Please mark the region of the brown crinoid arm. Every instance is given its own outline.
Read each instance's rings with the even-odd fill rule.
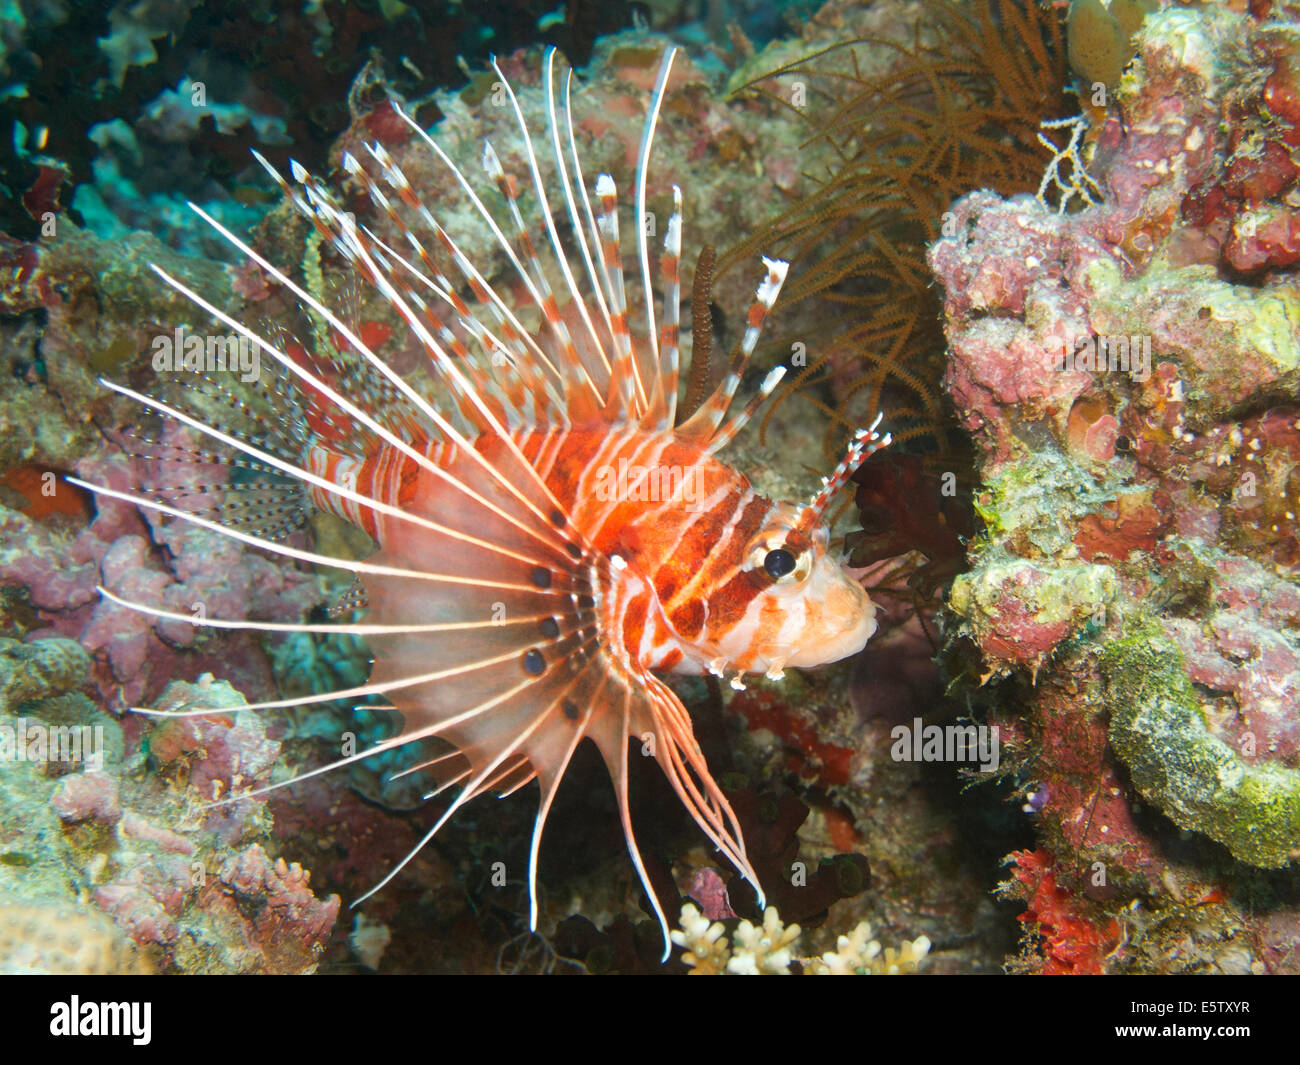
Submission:
[[[681,413],[682,418],[687,418],[695,412],[706,397],[709,391],[713,334],[711,303],[712,278],[715,259],[715,247],[705,244],[697,259],[692,290],[692,334],[691,361],[688,388]]]
[[[843,437],[883,409],[897,441],[915,440],[915,450],[941,454],[951,449],[950,422],[935,384],[943,370],[942,308],[924,257],[953,201],[974,189],[990,188],[1004,195],[1035,191],[1050,154],[1037,139],[1041,121],[1077,112],[1078,100],[1064,92],[1068,77],[1062,6],[1035,0],[921,0],[914,32],[902,31],[892,39],[865,38],[843,41],[758,77],[737,92],[764,98],[775,108],[792,110],[790,85],[795,78],[806,90],[808,105],[792,109],[807,126],[809,193],[718,256],[716,275],[747,265],[755,254],[779,255],[795,264],[783,298],[783,321],[793,321],[792,304],[815,298],[816,333],[791,337],[808,343],[809,365],[780,389],[767,417],[797,390],[828,414],[827,457],[840,451]],[[831,405],[815,400],[830,381],[835,389]]]

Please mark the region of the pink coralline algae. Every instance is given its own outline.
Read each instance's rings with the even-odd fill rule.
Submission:
[[[1063,868],[1103,870],[1068,886],[1119,909],[1137,898],[1228,899],[1208,882],[1248,881],[1252,866],[1281,867],[1300,857],[1300,643],[1297,633],[1300,484],[1300,289],[1294,152],[1300,121],[1295,84],[1300,48],[1294,25],[1216,6],[1154,10],[1135,38],[1137,56],[1108,107],[1092,110],[1081,156],[1092,184],[1073,178],[1085,205],[1072,213],[1055,209],[1050,181],[1039,198],[975,192],[954,204],[929,260],[944,289],[950,359],[945,384],[979,451],[976,509],[986,528],[970,546],[971,567],[951,587],[947,620],[951,663],[974,681],[1002,677],[1013,697],[993,712],[1016,762],[1048,797],[1034,809],[1046,852]],[[1233,915],[1225,912],[1213,940],[1192,964],[1225,971]],[[1168,822],[1197,834],[1200,850],[1176,851]],[[1138,950],[1130,964],[1169,965]],[[1057,176],[1069,186],[1070,161],[1061,159]],[[1261,966],[1274,956],[1262,945],[1253,952]]]
[[[710,920],[723,920],[736,917],[730,906],[727,894],[726,883],[715,869],[705,867],[696,872],[687,895],[698,904],[701,913]]]
[[[1215,697],[1204,707],[1209,730],[1239,751],[1242,762],[1300,766],[1300,650],[1285,634],[1300,628],[1300,588],[1247,558],[1221,557],[1204,564],[1203,573],[1210,599],[1203,618],[1171,618],[1165,629],[1184,656],[1188,678]],[[1159,556],[1171,566],[1197,564],[1195,556],[1172,546]]]
[[[1,840],[43,870],[63,869],[67,849],[77,865],[67,882],[164,972],[305,971],[322,959],[339,905],[334,890],[356,897],[418,846],[424,826],[362,800],[336,776],[228,805],[209,805],[266,785],[277,760],[286,774],[338,757],[341,725],[324,715],[254,717],[237,709],[238,694],[253,702],[291,696],[310,686],[286,685],[274,636],[208,629],[192,622],[223,618],[298,624],[330,598],[321,575],[142,507],[79,492],[64,475],[120,491],[204,487],[215,504],[232,471],[193,460],[205,441],[164,423],[162,445],[191,458],[163,465],[144,441],[160,422],[117,399],[97,381],[100,377],[165,398],[191,381],[154,372],[148,354],[157,336],[209,327],[192,305],[168,291],[148,267],[153,263],[252,325],[273,319],[299,329],[296,304],[260,270],[179,256],[142,233],[102,242],[60,216],[57,235],[33,244],[3,243],[0,299],[7,316],[27,316],[40,327],[20,334],[29,358],[0,403],[0,607],[6,626],[32,648],[64,638],[91,656],[70,684],[78,713],[110,730],[116,749],[102,777],[88,772],[26,782],[37,832]],[[696,68],[683,51],[664,108],[649,189],[652,210],[666,207],[674,179],[686,190],[692,249],[707,241],[724,248],[767,219],[774,198],[807,183],[795,135],[802,121],[773,100],[725,101],[717,60]],[[629,201],[646,88],[668,41],[638,32],[596,42],[593,63],[574,81],[576,136],[588,176],[611,168]],[[332,158],[379,138],[486,277],[507,289],[508,266],[457,185],[390,104],[362,100]],[[498,75],[481,70],[461,92],[438,92],[439,139],[477,184],[483,139],[491,139],[509,168],[526,173],[515,115],[492,96]],[[430,847],[373,904],[373,913],[398,929],[429,935],[422,908],[436,896],[440,927],[450,928],[464,911],[463,870]],[[249,240],[308,284],[329,283],[338,264],[297,223],[283,224],[283,204]],[[523,51],[501,59],[534,134],[547,128],[536,55]],[[408,332],[390,311],[359,307],[360,329],[402,372],[415,368],[413,352],[400,350]],[[58,521],[38,517],[13,482],[55,473]],[[753,277],[737,269],[718,279],[717,302],[744,307],[753,295]],[[166,720],[125,712],[130,706],[177,710],[208,698],[219,691],[211,716]],[[0,862],[0,890],[37,898],[49,883],[28,881]],[[389,221],[345,183],[340,192],[360,217],[384,233]],[[290,542],[314,547],[331,532],[317,525]],[[129,609],[115,597],[180,615],[163,619]],[[396,934],[390,958],[417,951]]]
[[[243,689],[265,691],[271,688],[270,664],[261,648],[243,633],[224,637],[214,644],[211,632],[187,621],[152,618],[99,595],[99,585],[118,597],[191,617],[249,617],[280,621],[297,620],[324,597],[316,576],[270,560],[223,536],[109,499],[99,499],[95,520],[72,536],[13,511],[0,510],[0,583],[23,587],[47,627],[42,632],[72,637],[97,656],[95,677],[107,705],[116,709],[148,701],[171,678],[217,669]],[[76,468],[77,475],[121,489],[129,488],[131,476],[128,459],[97,457],[83,459]],[[157,484],[155,472],[137,480]]]
[[[1292,266],[1300,260],[1300,214],[1291,195],[1300,181],[1300,163],[1296,159],[1296,149],[1300,147],[1300,64],[1295,53],[1294,26],[1279,22],[1261,27],[1250,43],[1253,62],[1263,76],[1243,85],[1224,100],[1228,123],[1227,160],[1220,172],[1192,187],[1182,205],[1183,214],[1197,225],[1212,230],[1221,246],[1221,262],[1236,273],[1251,276],[1273,268]]]
[[[177,781],[214,801],[268,779],[280,750],[280,744],[267,738],[263,721],[250,714],[216,713],[209,716],[162,719],[149,736],[149,753],[156,769],[165,779]],[[177,704],[174,685],[165,692],[158,709],[169,710]]]
[[[304,971],[315,962],[337,919],[340,906],[338,895],[319,901],[310,888],[310,874],[295,863],[288,865],[282,857],[272,862],[257,843],[227,861],[217,873],[216,883],[200,892],[200,903],[221,940],[234,955],[236,967],[241,971],[279,973]],[[255,916],[246,916],[251,908]]]
[[[123,818],[116,777],[101,771],[93,771],[71,775],[60,780],[51,801],[51,806],[63,822],[84,822],[89,821],[108,826],[115,824]]]
[[[280,745],[267,739],[261,719],[238,710],[243,701],[228,685],[206,678],[195,686],[174,682],[162,695],[159,708],[178,711],[213,706],[212,715],[168,719],[149,736],[149,755],[170,795],[157,816],[128,810],[118,825],[117,873],[94,889],[92,899],[142,948],[148,948],[163,966],[192,971],[295,973],[313,968],[329,939],[340,905],[339,897],[317,898],[310,888],[310,875],[297,864],[269,857],[263,845],[272,822],[264,799],[254,798],[216,807],[204,804],[268,784]],[[67,794],[54,795],[57,810],[68,805]],[[69,789],[75,794],[88,789],[85,784]]]
[[[26,375],[5,392],[0,410],[0,587],[4,592],[5,620],[28,640],[57,635],[75,639],[95,656],[91,680],[103,705],[114,711],[149,702],[171,679],[220,670],[244,691],[261,694],[272,688],[271,667],[260,643],[241,633],[216,633],[188,624],[151,619],[100,597],[97,587],[190,617],[248,616],[292,622],[325,598],[316,575],[260,555],[204,531],[106,497],[94,499],[63,478],[68,475],[123,490],[135,485],[159,488],[214,476],[211,467],[130,457],[130,452],[151,450],[119,432],[124,422],[97,378],[142,380],[156,334],[173,332],[158,323],[182,321],[180,306],[157,283],[147,264],[158,263],[220,301],[228,298],[232,278],[220,264],[180,256],[143,233],[103,242],[61,219],[57,238],[31,247],[30,263],[8,277],[4,297],[7,313],[43,322],[37,331],[23,329],[8,338],[14,356],[25,352]],[[170,429],[162,442],[184,450],[196,441]],[[152,374],[152,388],[184,387],[183,378]]]

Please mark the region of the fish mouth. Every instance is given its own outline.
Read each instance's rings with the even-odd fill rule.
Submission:
[[[814,664],[821,665],[833,663],[855,655],[861,651],[877,630],[874,604],[867,598],[865,609],[854,625],[830,639],[820,642],[813,653],[817,660]]]
[[[877,630],[874,605],[867,599],[867,608],[855,626],[843,634],[839,640],[833,643],[825,660],[827,662],[836,662],[859,653],[866,645]]]
[[[786,659],[786,665],[807,668],[830,664],[852,656],[861,651],[877,630],[876,605],[860,585],[846,577],[836,590],[838,594],[828,597],[824,616],[847,618],[851,622],[838,630],[823,630],[805,642],[798,652]]]

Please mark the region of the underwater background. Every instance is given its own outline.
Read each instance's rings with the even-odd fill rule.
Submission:
[[[0,972],[731,972],[1300,973],[1300,263],[1300,4],[1292,0],[990,0],[545,2],[10,2],[0,9],[0,635]],[[735,691],[713,679],[674,678],[711,766],[737,812],[770,909],[714,854],[657,772],[634,774],[633,809],[647,866],[679,928],[669,963],[629,861],[604,765],[581,750],[553,808],[541,861],[543,912],[531,934],[524,872],[535,807],[529,795],[467,806],[382,892],[349,909],[418,843],[446,804],[397,752],[227,806],[205,804],[302,773],[392,733],[390,712],[329,703],[257,715],[239,706],[364,684],[370,654],[357,636],[227,632],[131,612],[112,595],[187,614],[288,623],[337,617],[349,591],[335,571],[315,570],[71,485],[67,475],[114,487],[184,475],[148,466],[128,445],[141,416],[98,379],[148,390],[153,340],[203,326],[201,312],[157,280],[153,263],[244,321],[305,330],[298,305],[185,206],[191,200],[310,289],[346,301],[366,342],[402,357],[403,324],[381,298],[348,288],[346,267],[290,206],[249,152],[341,182],[343,154],[376,142],[389,151],[490,280],[507,265],[394,109],[395,100],[462,162],[476,164],[485,137],[518,152],[490,56],[540,123],[542,48],[554,44],[578,71],[574,108],[586,167],[630,182],[648,92],[667,44],[680,46],[656,141],[651,202],[683,187],[694,388],[714,379],[741,331],[759,254],[790,258],[793,270],[745,391],[781,362],[789,383],[729,456],[768,495],[806,498],[856,428],[881,415],[896,444],[857,471],[836,528],[880,610],[880,630],[856,659]],[[315,513],[302,542],[360,559],[372,546],[345,522]],[[215,711],[166,721],[130,708]]]

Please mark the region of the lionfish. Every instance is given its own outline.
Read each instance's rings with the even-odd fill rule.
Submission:
[[[632,330],[625,290],[615,181],[603,172],[589,194],[574,134],[570,71],[559,94],[551,49],[544,70],[552,184],[545,180],[518,98],[494,63],[520,131],[549,266],[524,219],[519,184],[486,143],[482,163],[508,219],[500,222],[454,160],[401,107],[394,108],[463,190],[527,293],[509,303],[464,254],[381,144],[368,146],[371,170],[347,153],[342,165],[407,242],[395,249],[341,208],[323,184],[292,161],[293,186],[259,154],[257,159],[321,236],[388,303],[420,347],[436,389],[392,368],[349,322],[200,208],[194,211],[299,302],[339,351],[311,356],[282,330],[259,333],[154,265],[162,280],[274,361],[282,372],[270,413],[221,385],[203,403],[171,403],[106,380],[104,386],[222,446],[232,458],[190,450],[194,462],[226,462],[226,484],[191,486],[170,497],[81,485],[296,562],[350,571],[364,623],[285,624],[208,617],[199,625],[266,632],[345,633],[366,638],[375,661],[366,685],[249,705],[255,711],[380,696],[403,717],[399,734],[274,788],[434,736],[450,743],[451,752],[415,765],[458,792],[418,845],[359,902],[387,884],[466,802],[488,791],[510,794],[536,779],[541,790],[527,863],[531,929],[537,929],[537,862],[543,829],[562,778],[583,738],[595,742],[612,778],[628,852],[668,944],[668,924],[639,851],[628,804],[629,743],[645,744],[701,830],[763,898],[736,815],[709,770],[682,701],[656,673],[739,675],[824,664],[858,652],[875,631],[874,606],[865,591],[831,554],[825,510],[854,467],[890,439],[863,429],[815,498],[800,505],[770,501],[716,457],[776,387],[784,368],[773,369],[743,408],[730,409],[789,264],[769,258],[736,353],[713,393],[678,424],[681,194],[677,185],[659,264],[663,301],[657,323],[646,225],[636,225],[642,329]],[[292,547],[284,535],[302,522],[308,502],[363,529],[378,546],[363,562]],[[647,167],[675,50],[663,55],[644,124],[635,176],[635,218],[646,218]],[[105,597],[157,619],[197,620],[100,590]],[[568,214],[570,251],[559,235],[551,195]],[[225,407],[253,426],[241,431],[212,413]],[[455,267],[456,283],[439,267],[430,246]]]

